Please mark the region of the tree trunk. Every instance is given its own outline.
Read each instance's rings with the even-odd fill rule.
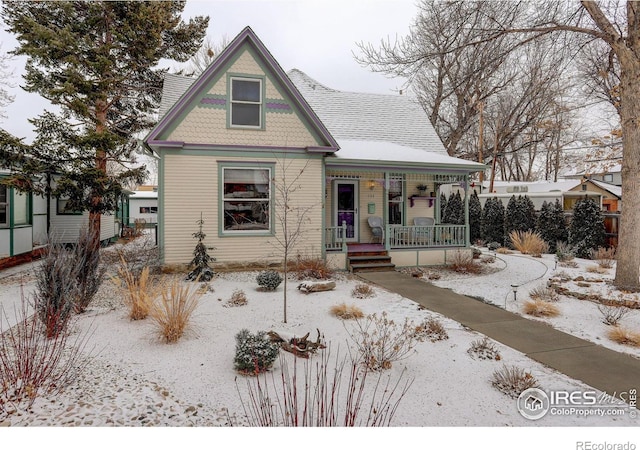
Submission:
[[[640,290],[640,194],[640,135],[640,124],[638,119],[640,115],[640,62],[630,51],[619,55],[622,70],[621,75],[621,117],[623,137],[622,182],[622,196],[624,204],[624,208],[620,222],[617,255],[616,273],[614,283],[619,289]]]

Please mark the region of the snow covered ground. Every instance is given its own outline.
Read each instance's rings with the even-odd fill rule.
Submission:
[[[90,332],[87,350],[92,357],[89,367],[60,395],[39,397],[30,409],[22,408],[0,418],[0,426],[11,426],[11,432],[0,431],[0,439],[19,437],[24,426],[39,426],[45,436],[74,427],[112,427],[107,436],[127,441],[132,426],[171,427],[172,435],[161,432],[152,436],[161,445],[206,431],[207,438],[238,439],[236,426],[244,426],[242,394],[246,403],[246,380],[233,370],[236,333],[245,327],[251,331],[274,330],[300,335],[319,329],[334,354],[346,355],[353,343],[349,335],[354,325],[331,316],[329,308],[342,302],[358,306],[365,314],[385,312],[398,323],[407,318],[417,324],[429,316],[440,320],[448,333],[448,340],[419,342],[411,355],[382,374],[383,379],[412,381],[410,389],[401,401],[392,422],[393,427],[382,434],[360,430],[345,435],[346,431],[323,432],[323,439],[346,439],[359,445],[371,440],[369,446],[396,445],[399,438],[408,445],[417,438],[425,447],[452,448],[538,448],[545,443],[553,448],[578,448],[575,441],[637,443],[638,417],[546,416],[536,422],[525,418],[517,410],[516,401],[495,389],[491,383],[493,373],[504,365],[514,365],[530,372],[545,390],[591,390],[589,386],[550,369],[501,344],[494,343],[501,356],[500,362],[473,358],[467,351],[472,343],[483,337],[396,294],[375,287],[375,298],[355,299],[350,292],[359,281],[345,274],[336,276],[336,290],[305,295],[296,289],[297,281],[289,282],[287,324],[283,323],[282,285],[274,292],[258,292],[254,272],[219,274],[212,283],[213,291],[201,295],[190,333],[175,344],[167,345],[158,340],[151,320],[130,321],[117,289],[107,279],[93,306],[72,325],[77,336]],[[517,254],[497,256],[492,274],[469,276],[442,271],[434,284],[474,296],[519,313],[528,291],[562,271],[572,275],[583,274],[585,278],[611,279],[613,273],[598,275],[584,271],[593,261],[577,260],[579,268],[556,267],[553,255],[537,259]],[[608,341],[598,308],[592,302],[563,297],[557,303],[562,315],[545,321],[566,332],[639,357],[640,351]],[[27,294],[33,289],[33,270],[9,275],[0,272],[0,302],[5,312],[13,310],[22,283]],[[241,443],[248,436],[255,436],[261,445],[320,446],[307,434],[289,442],[288,431],[281,430],[267,442],[261,430],[245,428]],[[247,293],[248,305],[226,308],[226,302],[237,288]],[[634,310],[622,320],[630,328],[640,331],[640,310]],[[590,283],[589,288],[619,298],[605,281]],[[282,368],[279,360],[271,372],[278,376]],[[519,285],[515,302],[510,284]],[[282,352],[288,363],[293,364],[293,355]],[[197,427],[189,433],[186,426]]]

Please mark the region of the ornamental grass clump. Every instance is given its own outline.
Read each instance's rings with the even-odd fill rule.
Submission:
[[[607,336],[612,340],[620,344],[635,347],[640,347],[640,332],[632,331],[624,327],[620,326],[614,326],[607,332]]]
[[[185,333],[188,329],[192,316],[198,305],[199,295],[189,286],[182,283],[177,279],[173,279],[161,292],[160,298],[151,305],[149,312],[151,318],[157,326],[158,333],[165,343],[172,343],[178,341]]]
[[[134,274],[123,259],[118,270],[119,278],[113,277],[112,280],[123,293],[124,299],[129,311],[129,316],[131,320],[141,320],[146,318],[149,314],[153,301],[162,293],[162,287],[151,278],[149,267],[144,267],[138,277]]]
[[[527,254],[536,257],[541,257],[543,253],[547,253],[549,250],[549,246],[543,239],[539,233],[530,231],[515,231],[515,230],[509,233],[509,238],[514,248],[523,254]]]
[[[354,305],[348,305],[345,303],[340,304],[332,306],[330,309],[330,313],[334,316],[344,320],[358,319],[364,317],[364,314],[361,309]]]
[[[263,290],[268,291],[275,291],[280,284],[282,283],[283,279],[277,271],[270,270],[259,273],[256,279],[257,283]]]
[[[472,342],[470,347],[466,352],[474,359],[489,360],[493,360],[497,361],[501,360],[501,356],[496,346],[486,337]]]
[[[363,299],[370,298],[375,296],[375,292],[373,288],[369,284],[363,283],[359,283],[354,286],[351,292],[351,296],[355,298]]]
[[[504,366],[493,373],[492,385],[501,392],[515,399],[525,390],[531,388],[538,388],[539,384],[536,378],[530,373],[516,366]]]
[[[280,345],[269,340],[266,336],[266,331],[259,331],[254,334],[250,333],[248,329],[242,329],[236,336],[236,350],[234,360],[234,369],[245,375],[256,375],[266,371],[271,368],[279,353]]]
[[[555,317],[559,315],[560,311],[558,307],[552,303],[544,300],[536,299],[525,302],[523,306],[524,312],[529,315],[536,317]]]

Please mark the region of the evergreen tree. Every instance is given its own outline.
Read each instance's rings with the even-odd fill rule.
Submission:
[[[537,219],[537,214],[532,200],[525,194],[520,200],[523,213],[523,223],[526,227],[526,231],[535,231]]]
[[[536,230],[549,245],[550,253],[555,253],[558,241],[564,242],[568,242],[568,232],[563,209],[558,199],[553,203],[543,202],[537,221]]]
[[[516,231],[523,232],[535,230],[536,224],[536,214],[534,205],[528,196],[520,196],[512,196],[509,201],[505,211],[505,236],[508,242],[509,240],[509,236],[511,232]]]
[[[482,211],[482,207],[478,196],[476,191],[474,190],[469,200],[469,215],[470,237],[470,241],[473,243],[481,239],[481,231]]]
[[[482,216],[481,229],[482,239],[488,243],[493,242],[497,242],[502,245],[504,244],[504,225],[505,209],[501,200],[494,197],[489,197],[486,202],[482,212]]]
[[[590,251],[605,245],[605,229],[603,216],[598,206],[595,201],[586,197],[577,201],[575,205],[569,229],[569,242],[575,249],[575,256],[582,258],[590,258]]]
[[[128,169],[137,148],[136,139],[154,124],[154,115],[160,99],[164,70],[157,67],[161,59],[185,61],[198,50],[208,26],[208,17],[197,17],[184,24],[180,17],[185,5],[185,1],[141,2],[100,2],[94,1],[42,2],[4,1],[1,16],[9,31],[15,35],[19,45],[12,53],[27,56],[24,90],[39,94],[61,109],[59,113],[46,112],[33,122],[38,135],[32,146],[10,143],[13,151],[0,151],[0,163],[20,172],[7,183],[40,194],[48,188],[31,182],[35,176],[55,172],[59,175],[55,195],[69,198],[68,207],[72,210],[87,210],[90,214],[90,225],[95,237],[100,235],[100,214],[114,209],[122,184],[128,181],[141,182],[146,172],[145,168]],[[2,134],[0,138],[4,147],[8,137]]]
[[[446,205],[442,222],[443,223],[459,225],[464,225],[464,206],[462,200],[461,195],[459,191],[450,195]]]
[[[447,205],[447,199],[444,193],[440,193],[440,222],[443,223],[445,215],[445,213]]]

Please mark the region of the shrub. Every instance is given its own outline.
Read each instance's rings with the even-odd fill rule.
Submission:
[[[534,205],[528,196],[517,195],[517,198],[514,194],[509,201],[505,210],[504,225],[504,232],[511,242],[511,233],[515,231],[522,232],[532,231],[535,227],[535,222],[536,218]]]
[[[599,311],[602,315],[602,320],[604,324],[612,326],[618,326],[620,320],[621,320],[629,313],[629,309],[623,306],[616,306],[610,305],[598,304],[597,306]]]
[[[497,361],[501,360],[501,356],[496,346],[486,337],[472,342],[470,348],[466,351],[472,358],[476,358],[484,360],[493,360]]]
[[[264,383],[258,376],[247,379],[247,400],[243,399],[236,381],[237,389],[249,426],[325,427],[382,426],[389,426],[399,404],[411,385],[411,381],[402,382],[404,371],[393,381],[390,376],[383,381],[383,373],[376,376],[360,366],[358,362],[351,359],[341,358],[336,354],[335,361],[331,364],[329,351],[325,351],[319,356],[320,360],[314,363],[305,358],[303,369],[298,369],[298,358],[293,358],[293,369],[282,355],[280,355],[281,375],[276,376],[272,373]],[[359,395],[364,392],[370,395]]]
[[[242,329],[236,336],[236,348],[234,362],[234,369],[246,375],[256,375],[266,371],[271,368],[278,355],[280,347],[279,344],[271,342],[266,336],[266,332],[260,331],[255,334],[250,333],[247,329]]]
[[[494,241],[495,242],[489,242],[487,245],[488,250],[493,251],[494,251],[503,246],[499,243]]]
[[[373,288],[369,284],[363,283],[357,283],[351,292],[351,296],[359,299],[370,298],[375,296],[375,292]]]
[[[555,253],[557,249],[556,246],[558,242],[566,242],[568,239],[568,231],[564,212],[559,200],[556,199],[553,203],[544,202],[537,219],[536,226],[536,231],[540,234],[542,238],[549,246],[550,252]]]
[[[500,248],[496,249],[496,253],[501,254],[512,254],[513,252],[509,249],[505,247],[498,247]]]
[[[232,307],[243,306],[248,304],[248,300],[244,291],[242,290],[236,289],[232,294],[229,300],[225,303],[224,307]]]
[[[448,267],[449,269],[459,273],[467,273],[476,274],[481,272],[482,270],[481,266],[473,259],[473,254],[467,251],[457,250],[452,253],[451,259],[448,263]]]
[[[278,286],[282,283],[283,279],[277,271],[269,270],[271,271],[264,271],[257,275],[256,280],[259,286],[263,289],[268,291],[272,291],[276,290]]]
[[[514,248],[524,254],[528,254],[537,257],[541,257],[542,254],[548,252],[549,246],[541,237],[538,233],[530,231],[513,231],[509,234],[509,238]]]
[[[2,329],[0,321],[0,413],[9,413],[16,408],[18,403],[26,401],[29,407],[40,394],[59,392],[76,378],[89,361],[89,357],[83,356],[83,349],[87,342],[88,335],[79,336],[71,340],[68,326],[48,338],[45,326],[36,314],[31,314],[28,310],[28,303],[21,292],[21,307],[17,312],[17,324],[6,330]],[[0,312],[8,324],[9,320],[4,310],[0,308]]]
[[[46,336],[50,338],[57,336],[64,330],[71,316],[78,293],[77,279],[78,275],[78,268],[74,263],[74,259],[69,251],[56,244],[50,244],[46,252],[41,264],[36,273],[36,289],[33,297],[34,307],[40,321],[44,324]]]
[[[149,267],[144,267],[137,278],[131,270],[124,260],[118,270],[120,279],[113,278],[113,280],[119,288],[123,291],[125,303],[129,309],[129,316],[131,320],[141,320],[146,318],[149,314],[154,299],[160,295],[162,288],[151,279]]]
[[[79,313],[84,312],[102,284],[106,268],[100,265],[100,248],[97,241],[99,237],[83,228],[80,233],[73,252],[73,261],[77,270],[77,296],[74,305],[74,310]]]
[[[207,247],[204,242],[206,235],[203,231],[203,226],[204,222],[201,215],[201,219],[196,222],[200,229],[192,235],[198,241],[193,253],[194,257],[189,265],[190,271],[187,276],[187,280],[207,282],[213,278],[214,273],[209,264],[211,262],[217,260],[208,254],[208,250],[215,250],[215,247]]]
[[[550,302],[542,300],[532,300],[525,302],[523,308],[525,313],[537,317],[557,317],[560,313],[559,308]]]
[[[556,244],[556,259],[560,262],[565,262],[573,260],[575,256],[575,251],[574,247],[563,241],[558,241]]]
[[[448,334],[446,330],[440,321],[434,318],[427,318],[420,324],[415,327],[414,332],[415,339],[422,342],[427,339],[433,342],[445,340],[449,338]]]
[[[482,209],[481,203],[477,193],[475,189],[469,198],[469,221],[470,241],[475,243],[481,239],[481,231]]]
[[[304,257],[298,256],[293,269],[296,274],[296,278],[299,280],[310,279],[321,279],[319,280],[330,279],[333,275],[333,270],[328,266],[326,261],[322,258],[316,257]]]
[[[103,263],[110,265],[126,266],[128,271],[132,273],[135,279],[139,278],[143,269],[148,266],[150,274],[155,274],[159,273],[162,265],[159,250],[150,236],[144,236],[130,242],[125,245],[117,245],[112,248],[105,249],[101,256]]]
[[[463,200],[459,191],[455,192],[456,193],[451,193],[447,201],[442,218],[442,223],[452,224],[456,224],[461,225],[465,223],[465,217]]]
[[[591,259],[598,262],[599,267],[609,269],[613,267],[615,260],[615,247],[606,248],[602,247],[598,247],[598,250],[591,250]]]
[[[402,324],[397,324],[389,318],[386,312],[382,312],[379,316],[374,313],[361,320],[355,320],[354,330],[349,331],[350,337],[354,341],[363,365],[370,370],[377,371],[391,368],[393,362],[406,358],[413,350],[416,344],[415,325],[406,318]]]
[[[501,244],[499,246],[504,245],[504,223],[505,209],[501,200],[495,197],[491,197],[486,200],[482,213],[481,228],[482,239],[488,242],[497,242]]]
[[[517,398],[526,389],[539,387],[538,382],[532,374],[522,369],[515,366],[504,366],[493,373],[492,385],[501,392],[513,398]]]
[[[149,314],[158,327],[159,334],[166,344],[178,341],[183,335],[187,329],[193,313],[197,307],[199,298],[195,292],[192,292],[190,287],[183,284],[176,278],[163,289],[159,300],[152,303]]]
[[[614,326],[609,330],[607,334],[610,339],[618,343],[623,345],[627,345],[635,347],[640,347],[640,332],[635,332],[623,327],[619,326]]]
[[[569,242],[575,248],[576,256],[582,258],[589,258],[592,250],[604,245],[605,237],[605,231],[604,220],[599,205],[592,199],[586,197],[577,201],[574,207],[573,214],[569,229]]]
[[[361,309],[354,305],[348,305],[342,302],[342,304],[331,306],[330,312],[332,315],[344,320],[357,319],[364,317],[364,315]]]
[[[538,286],[529,292],[530,298],[534,300],[538,300],[550,302],[557,302],[559,299],[559,295],[555,289],[545,286]]]

